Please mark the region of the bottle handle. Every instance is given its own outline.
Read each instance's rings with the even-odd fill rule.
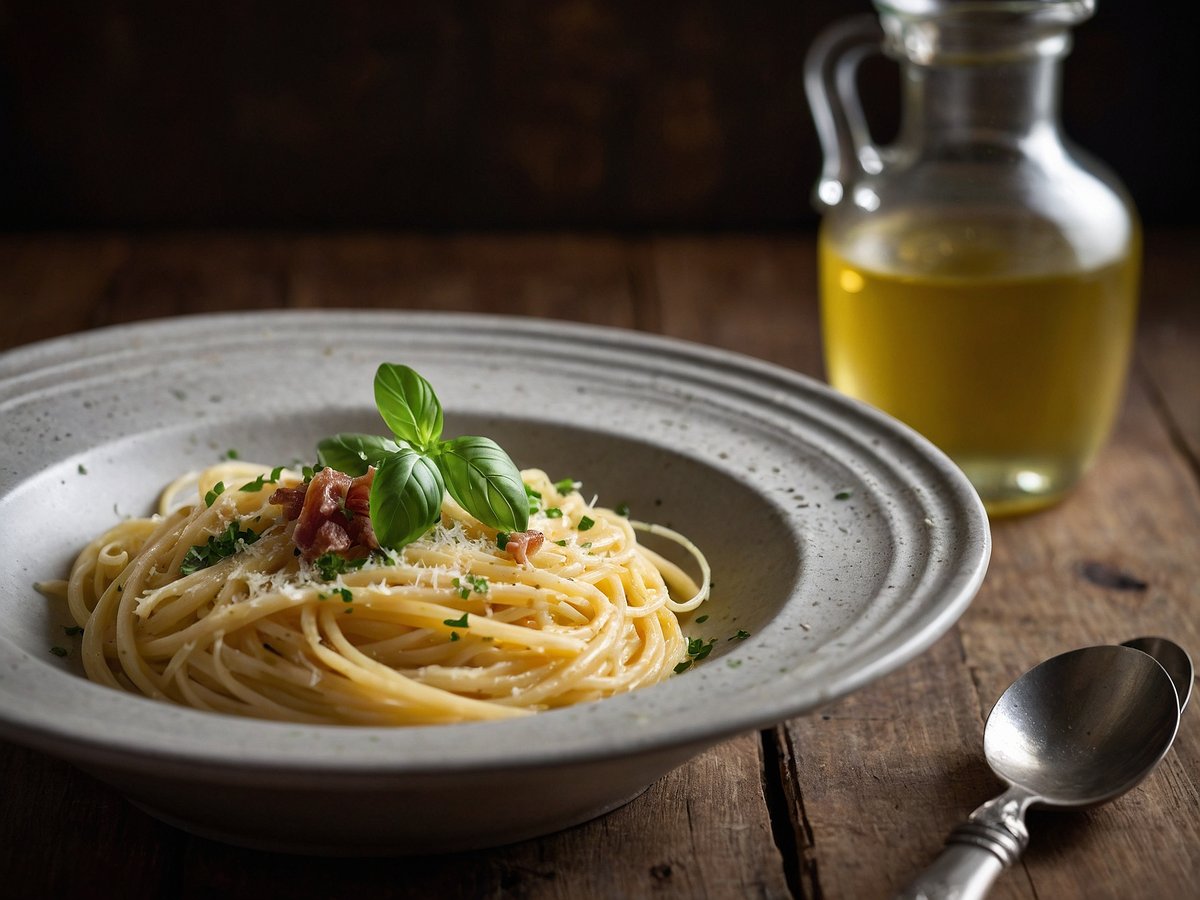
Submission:
[[[875,174],[883,169],[882,154],[872,141],[856,88],[855,79],[859,64],[868,55],[882,51],[883,32],[875,15],[865,14],[839,20],[824,30],[812,44],[805,62],[805,86],[824,157],[821,175],[814,191],[813,204],[820,211],[827,210],[839,204],[852,183],[862,174]]]

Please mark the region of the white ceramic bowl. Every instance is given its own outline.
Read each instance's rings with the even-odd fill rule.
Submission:
[[[254,846],[315,852],[411,853],[499,844],[549,832],[612,810],[689,757],[727,737],[805,713],[862,686],[920,653],[958,619],[983,580],[990,544],[986,515],[964,476],[930,444],[893,420],[792,372],[730,353],[638,333],[516,318],[404,313],[292,312],[183,318],[101,330],[18,349],[0,359],[0,734],[64,758],[117,787],[156,816],[200,834]],[[703,625],[685,619],[686,634],[719,640],[707,661],[663,684],[606,700],[504,722],[390,729],[277,724],[203,713],[114,691],[85,681],[73,656],[59,660],[48,649],[62,643],[66,612],[33,591],[35,580],[63,576],[80,546],[122,514],[144,514],[168,480],[235,447],[243,458],[273,464],[313,458],[317,439],[340,430],[384,431],[371,401],[372,372],[381,361],[409,363],[432,381],[447,410],[446,434],[484,433],[497,439],[520,464],[579,479],[607,505],[628,502],[635,516],[682,528],[709,555],[716,585]]]

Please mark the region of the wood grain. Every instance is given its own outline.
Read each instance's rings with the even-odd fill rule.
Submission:
[[[984,716],[1008,682],[1042,658],[1072,647],[1158,633],[1200,649],[1200,490],[1198,397],[1200,321],[1195,312],[1194,232],[1149,234],[1147,272],[1137,362],[1117,431],[1085,480],[1065,502],[1038,515],[995,523],[992,567],[976,601],[958,625],[916,661],[815,715],[728,742],[671,773],[626,807],[567,832],[494,850],[427,858],[358,861],[302,859],[241,850],[194,838],[156,822],[86,775],[39,753],[0,743],[0,874],[7,897],[92,896],[111,887],[128,897],[206,896],[558,897],[886,897],[936,854],[949,828],[995,791],[997,783],[981,759]],[[655,331],[748,353],[814,375],[821,371],[811,236],[397,235],[231,235],[194,233],[166,236],[0,237],[0,348],[102,325],[156,316],[238,309],[343,307],[450,310],[545,316]],[[1173,750],[1145,784],[1112,804],[1083,814],[1034,814],[1030,852],[995,888],[995,898],[1190,898],[1200,880],[1200,726],[1189,709]]]

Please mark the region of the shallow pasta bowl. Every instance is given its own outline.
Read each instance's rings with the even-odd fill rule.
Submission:
[[[440,314],[295,312],[185,318],[107,329],[30,346],[0,357],[0,687],[0,735],[65,758],[121,790],[152,814],[197,833],[247,845],[309,852],[412,853],[481,847],[547,833],[618,807],[673,767],[727,737],[809,712],[868,683],[923,651],[963,613],[983,578],[990,547],[986,515],[964,476],[930,444],[898,423],[794,373],[735,354],[632,332],[525,319]],[[713,567],[714,597],[683,623],[685,634],[717,642],[707,660],[659,685],[600,701],[501,722],[388,729],[280,724],[204,713],[114,691],[86,681],[65,633],[66,611],[33,591],[35,580],[63,576],[79,547],[122,515],[148,513],[160,489],[180,472],[214,463],[227,449],[268,465],[310,459],[317,439],[338,431],[382,431],[371,401],[371,377],[380,361],[407,362],[431,380],[447,410],[446,433],[484,433],[498,440],[519,464],[578,479],[607,506],[628,502],[634,516],[682,529],[703,549]]]

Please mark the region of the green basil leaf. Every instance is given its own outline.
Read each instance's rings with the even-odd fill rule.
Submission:
[[[423,452],[433,450],[443,430],[443,411],[437,396],[428,381],[408,366],[383,363],[377,370],[374,383],[375,402],[382,418],[397,437]]]
[[[506,453],[491,439],[475,436],[463,436],[443,443],[436,459],[450,494],[466,511],[488,526],[505,531],[525,531],[528,525],[529,504],[520,472]]]
[[[401,449],[401,445],[392,439],[374,435],[351,433],[341,433],[320,441],[317,446],[317,457],[318,463],[353,476],[360,476],[366,473],[369,466],[379,466],[383,459]]]
[[[424,534],[438,521],[445,488],[441,474],[433,460],[406,447],[385,458],[377,469],[371,487],[369,500],[371,521],[380,546],[398,549]]]

